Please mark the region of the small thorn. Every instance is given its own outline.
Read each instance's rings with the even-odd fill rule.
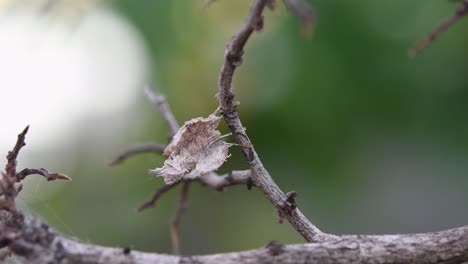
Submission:
[[[72,181],[72,178],[64,174],[57,174],[57,179],[64,180]]]

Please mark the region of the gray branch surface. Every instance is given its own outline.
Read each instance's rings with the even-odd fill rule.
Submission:
[[[38,221],[32,221],[28,225],[35,235],[34,240],[39,241],[44,241],[49,243],[38,244],[33,241],[17,240],[12,247],[18,251],[22,250],[28,263],[39,264],[47,263],[76,264],[144,264],[153,263],[176,264],[183,263],[206,264],[263,263],[295,263],[367,263],[371,264],[392,263],[461,263],[468,260],[468,226],[439,232],[421,234],[387,235],[376,236],[370,235],[350,235],[337,237],[336,239],[320,243],[313,243],[293,245],[283,245],[277,242],[270,243],[265,247],[247,251],[208,255],[190,256],[179,256],[163,254],[141,252],[124,248],[113,248],[87,244],[55,235]]]

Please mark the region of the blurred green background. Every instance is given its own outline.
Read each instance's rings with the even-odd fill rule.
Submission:
[[[302,36],[298,18],[287,12],[279,0],[276,11],[266,11],[265,29],[252,37],[245,50],[244,62],[234,79],[236,99],[240,101],[240,115],[264,164],[283,191],[296,190],[299,208],[323,231],[339,234],[360,233],[368,234],[422,232],[451,228],[468,223],[468,176],[468,117],[468,48],[467,19],[460,21],[414,60],[408,57],[408,49],[443,19],[451,14],[457,5],[438,0],[380,1],[313,0],[312,4],[317,16],[317,26],[312,38]],[[168,130],[160,116],[147,101],[139,87],[134,87],[136,96],[129,105],[119,111],[105,114],[93,113],[75,122],[75,132],[61,136],[67,138],[67,145],[50,144],[29,152],[34,159],[29,163],[21,162],[19,166],[43,167],[69,174],[74,181],[45,183],[42,179],[30,179],[22,196],[22,205],[64,234],[89,242],[112,246],[129,246],[142,251],[171,252],[168,223],[175,209],[179,190],[166,194],[154,208],[141,213],[135,210],[163,181],[148,174],[148,170],[162,165],[163,157],[150,154],[133,157],[119,166],[109,168],[107,164],[118,151],[132,144],[153,141],[167,143]],[[225,45],[241,25],[251,2],[246,0],[221,0],[204,10],[202,0],[181,1],[143,0],[136,1],[116,0],[89,7],[110,10],[130,23],[143,41],[147,54],[148,82],[165,94],[180,122],[211,113],[217,106],[214,97]],[[288,243],[302,243],[302,238],[286,223],[278,225],[276,212],[259,190],[248,191],[244,186],[229,187],[222,194],[192,183],[188,209],[182,221],[182,252],[187,255],[240,250],[263,246],[273,239]],[[232,147],[232,156],[220,172],[247,168],[238,149]],[[103,104],[113,104],[113,95],[101,99]],[[83,13],[72,25],[78,27],[87,14]],[[122,135],[116,138],[109,136],[116,130]],[[60,136],[60,131],[55,131],[50,137]],[[63,9],[77,8],[71,4]],[[102,43],[111,47],[116,43]]]

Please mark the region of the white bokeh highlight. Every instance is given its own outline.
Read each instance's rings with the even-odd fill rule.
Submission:
[[[83,15],[78,21],[59,21],[26,9],[2,14],[0,18],[0,120],[1,124],[0,143],[0,150],[3,154],[14,144],[17,134],[29,123],[33,129],[28,136],[28,142],[34,141],[35,147],[39,148],[53,141],[59,141],[73,134],[78,120],[120,112],[128,108],[141,94],[141,90],[146,79],[148,66],[143,40],[137,31],[130,24],[117,14],[105,8],[100,8]]]

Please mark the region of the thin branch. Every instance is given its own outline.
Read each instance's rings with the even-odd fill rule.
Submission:
[[[259,29],[259,25],[263,25],[263,18],[262,13],[268,2],[267,0],[255,0],[245,21],[241,29],[231,40],[228,44],[225,54],[225,59],[219,77],[217,98],[222,114],[236,141],[241,147],[242,153],[249,164],[251,169],[253,183],[260,188],[275,207],[280,211],[284,211],[284,207],[288,198],[283,191],[279,188],[261,162],[239,118],[237,108],[237,104],[233,102],[234,96],[232,89],[232,82],[235,71],[242,61],[243,49],[250,36],[255,30]],[[327,240],[335,238],[335,236],[324,233],[315,226],[302,214],[298,208],[288,211],[289,213],[284,216],[301,235],[309,242],[315,242]]]
[[[448,18],[444,21],[432,31],[418,42],[410,51],[410,56],[414,57],[419,53],[425,48],[436,40],[436,39],[456,22],[460,20],[464,16],[468,14],[468,0],[463,0],[452,16]]]
[[[177,186],[177,185],[182,182],[175,182],[175,183],[167,185],[164,185],[156,189],[156,190],[153,194],[150,199],[149,199],[138,208],[138,212],[140,212],[149,208],[151,208],[155,206],[155,204],[163,194],[167,192]]]
[[[189,187],[190,187],[190,182],[186,181],[188,182],[184,182],[182,188],[180,197],[176,211],[172,219],[171,220],[171,236],[172,240],[173,254],[178,255],[182,254],[181,253],[180,230],[180,223],[183,216],[186,210],[188,205],[187,203]]]
[[[20,181],[26,178],[27,176],[32,175],[39,175],[44,177],[47,181],[58,180],[70,180],[72,179],[68,176],[64,174],[60,173],[51,173],[47,171],[47,170],[43,168],[37,169],[32,169],[26,168],[17,174],[17,177]]]
[[[12,177],[16,176],[17,158],[18,155],[22,147],[26,145],[25,141],[25,137],[29,129],[29,125],[17,136],[17,141],[12,151],[9,151],[7,157],[7,163],[5,167],[6,175],[10,177]]]
[[[109,165],[113,166],[119,164],[123,162],[127,159],[135,155],[145,153],[152,153],[161,154],[163,153],[166,146],[162,144],[150,142],[151,143],[147,143],[131,146],[119,153],[109,164]]]
[[[150,102],[155,105],[158,110],[159,111],[166,122],[171,131],[171,137],[175,135],[178,131],[179,130],[179,126],[170,108],[164,95],[154,92],[149,86],[145,86],[144,90]]]

